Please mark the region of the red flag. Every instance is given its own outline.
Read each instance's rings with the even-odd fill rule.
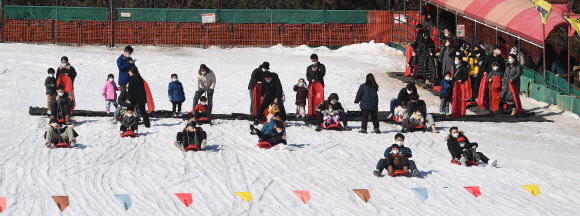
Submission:
[[[472,186],[468,187],[464,187],[465,189],[477,198],[481,194],[479,186]]]
[[[301,191],[293,191],[306,205],[307,203],[311,198],[309,191],[305,190]]]
[[[191,205],[192,201],[192,197],[191,193],[175,193],[175,194],[184,205],[186,205],[186,207],[189,207]]]

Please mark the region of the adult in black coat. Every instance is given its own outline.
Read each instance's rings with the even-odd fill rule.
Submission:
[[[263,76],[265,72],[269,71],[270,67],[269,68],[270,64],[267,62],[263,62],[261,65],[252,72],[250,81],[249,82],[248,88],[251,101],[250,106],[250,113],[253,113],[253,91],[257,83],[263,83],[261,82],[264,78]]]
[[[258,125],[262,117],[264,110],[273,102],[277,104],[279,109],[280,109],[280,113],[282,121],[286,122],[286,114],[283,99],[282,100],[283,92],[281,82],[277,74],[272,72],[268,72],[264,73],[264,78],[262,81],[261,92],[261,96],[263,99],[263,104],[259,107],[258,111],[254,125]]]
[[[492,71],[493,71],[493,63],[497,62],[499,66],[499,71],[505,71],[506,67],[506,63],[505,60],[501,54],[498,54],[499,51],[501,51],[499,45],[498,47],[497,45],[493,47],[493,54],[488,56],[487,57],[485,61],[480,68],[480,75],[483,70],[484,74],[484,75]]]
[[[55,95],[51,97],[50,105],[51,109],[51,119],[53,119],[64,118],[66,122],[70,122],[70,107],[74,105],[74,101],[72,100],[72,96],[65,92],[63,87],[64,86],[60,85],[58,87]],[[59,113],[60,110],[60,115]]]
[[[321,131],[321,127],[320,126],[323,121],[324,114],[321,113],[322,111],[327,110],[329,105],[332,105],[334,110],[338,111],[340,119],[343,123],[345,130],[349,131],[350,129],[347,124],[347,119],[346,112],[343,107],[341,103],[339,102],[339,98],[337,94],[335,93],[331,93],[327,100],[323,101],[321,104],[317,106],[316,110],[315,110],[317,114],[317,124],[316,131]]]
[[[312,54],[310,57],[312,64],[307,67],[306,76],[309,83],[309,88],[312,83],[312,82],[316,81],[321,83],[323,87],[325,86],[324,81],[324,77],[326,73],[325,65],[321,63],[318,61],[318,57],[316,54]]]
[[[459,131],[457,127],[450,127],[450,133],[445,139],[447,142],[448,149],[453,159],[454,160],[462,165],[466,165],[466,161],[474,161],[476,162],[480,160],[487,164],[490,160],[482,153],[476,151],[478,144],[476,143],[471,143],[467,138],[462,131]],[[494,160],[491,162],[491,166],[495,165],[498,161]]]
[[[373,74],[369,73],[366,77],[366,82],[359,87],[354,103],[357,104],[360,102],[360,106],[362,113],[362,122],[361,129],[358,133],[367,133],[368,116],[370,115],[373,122],[374,130],[376,134],[381,133],[379,129],[379,123],[377,117],[379,99],[378,94],[378,90],[379,86],[376,82]]]
[[[414,83],[408,83],[406,87],[401,89],[399,93],[397,98],[395,98],[391,99],[390,106],[390,113],[388,119],[392,118],[394,114],[394,111],[397,106],[400,106],[401,101],[410,101],[410,99],[412,95],[417,95],[418,97],[418,93],[416,87]]]
[[[57,79],[60,74],[65,74],[69,76],[70,77],[72,82],[74,83],[77,73],[74,67],[72,67],[68,61],[68,57],[64,56],[61,59],[61,64],[59,68],[57,70],[56,77]]]
[[[455,64],[453,67],[453,75],[452,79],[454,84],[457,81],[462,82],[466,82],[469,77],[469,73],[467,65],[470,65],[467,62],[462,60],[462,57],[458,56],[456,56],[455,59]]]
[[[423,43],[419,45],[417,45],[419,52],[417,52],[418,56],[417,63],[417,68],[416,73],[421,76],[425,79],[429,77],[430,73],[430,71],[428,71],[429,66],[427,65],[428,61],[429,53],[429,49],[434,48],[435,46],[433,41],[428,33],[424,33],[424,36]]]
[[[143,118],[146,129],[150,127],[150,123],[145,104],[147,103],[147,96],[145,88],[143,79],[140,74],[137,67],[130,68],[129,74],[132,76],[129,80],[129,85],[127,95],[127,97],[130,102],[130,108],[134,109],[138,105],[140,113]]]

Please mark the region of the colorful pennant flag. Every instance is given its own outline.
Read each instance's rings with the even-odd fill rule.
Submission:
[[[307,203],[311,198],[309,191],[305,190],[301,190],[303,191],[293,191],[306,205]]]
[[[122,204],[126,211],[127,210],[132,206],[132,204],[131,195],[129,194],[114,194],[115,198]]]
[[[580,36],[580,18],[566,18],[567,20],[571,25],[572,28],[576,30],[576,31]],[[573,30],[571,29],[568,30],[572,35],[569,35],[569,37],[573,36],[573,33],[574,32],[569,30]]]
[[[52,196],[53,199],[61,211],[61,212],[65,210],[69,205],[69,200],[68,196]]]
[[[523,187],[535,196],[537,197],[540,193],[540,189],[539,189],[538,185],[522,185]]]
[[[421,199],[423,203],[427,200],[428,196],[428,193],[426,188],[411,188],[412,191]]]
[[[251,192],[235,192],[236,194],[246,201],[249,202],[253,199]]]
[[[542,22],[544,25],[547,21],[553,8],[549,3],[543,0],[530,0],[533,5],[540,14],[542,17]]]
[[[182,203],[188,207],[191,205],[192,201],[192,197],[191,193],[176,193],[175,195],[177,196]]]
[[[368,202],[368,201],[371,197],[369,192],[368,189],[353,189],[353,190],[363,201]]]
[[[5,197],[0,197],[0,213],[2,212],[7,208],[6,199]]]
[[[478,198],[479,194],[480,196],[481,194],[479,186],[471,186],[469,187],[464,187],[465,189],[477,198]]]

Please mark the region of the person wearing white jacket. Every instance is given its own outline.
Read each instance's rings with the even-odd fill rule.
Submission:
[[[216,77],[213,71],[208,68],[205,64],[201,64],[200,68],[196,77],[195,83],[195,87],[196,91],[195,96],[193,103],[193,110],[198,103],[201,96],[207,91],[208,104],[210,113],[211,113],[213,105],[213,96],[214,90],[216,83]]]

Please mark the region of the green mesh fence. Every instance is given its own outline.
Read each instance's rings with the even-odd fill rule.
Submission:
[[[324,14],[324,19],[326,23],[356,23],[360,24],[369,22],[368,21],[368,11],[362,10],[350,10],[346,11],[340,10],[327,10]]]
[[[273,15],[272,22],[277,23],[287,23],[291,24],[304,23],[324,23],[323,16],[323,11],[315,10],[274,10]]]
[[[108,20],[108,8],[80,7],[61,7],[39,6],[23,6],[5,5],[3,8],[3,18],[10,19],[20,19],[43,20],[54,19],[67,21],[76,20],[90,20],[103,21]]]
[[[228,9],[224,9],[219,11],[219,22],[230,23],[268,23],[272,22],[273,10],[240,10]]]

